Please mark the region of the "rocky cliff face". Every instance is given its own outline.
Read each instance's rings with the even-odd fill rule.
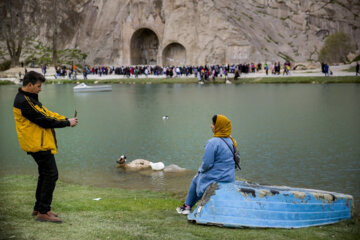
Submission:
[[[124,0],[78,0],[72,8],[71,14],[65,11],[59,12],[59,48],[77,48],[88,54],[86,61],[90,64],[126,65],[133,64],[159,64],[163,65],[194,64],[233,63],[265,61],[280,61],[286,58],[299,62],[317,60],[317,54],[323,44],[324,40],[329,34],[339,31],[347,33],[353,42],[354,50],[359,54],[360,24],[360,2],[356,0],[294,0],[288,1],[276,0]],[[51,47],[50,37],[45,24],[39,26],[43,30],[38,38],[46,42]]]

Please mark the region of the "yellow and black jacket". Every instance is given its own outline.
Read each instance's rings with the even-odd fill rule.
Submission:
[[[13,109],[16,126],[20,147],[27,152],[35,152],[51,150],[51,154],[57,154],[57,149],[56,138],[54,128],[60,128],[70,126],[70,123],[66,117],[50,111],[41,104],[38,99],[38,94],[26,92],[20,88],[15,98]]]

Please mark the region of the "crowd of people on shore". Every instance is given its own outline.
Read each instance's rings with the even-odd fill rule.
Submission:
[[[207,81],[211,80],[215,81],[217,77],[228,79],[231,73],[235,81],[243,74],[247,74],[256,73],[264,70],[266,75],[270,73],[274,75],[281,75],[281,69],[283,69],[282,75],[289,75],[292,65],[288,60],[282,66],[280,62],[276,62],[271,65],[265,62],[264,64],[260,63],[255,64],[255,63],[216,65],[192,66],[163,66],[165,67],[157,66],[120,66],[116,67],[102,66],[92,66],[87,65],[81,70],[74,64],[69,68],[65,66],[55,67],[56,73],[56,77],[67,77],[70,79],[77,79],[77,75],[82,72],[84,79],[89,75],[107,76],[108,75],[118,75],[129,78],[132,77],[136,78],[140,76],[148,77],[149,75],[158,76],[163,76],[167,78],[178,77],[194,77],[201,81]],[[42,67],[46,69],[46,65]]]
[[[274,62],[273,64],[263,63],[252,64],[247,63],[243,64],[212,65],[196,66],[164,66],[166,67],[148,65],[138,66],[122,66],[118,67],[100,66],[93,66],[85,65],[82,69],[73,63],[69,68],[65,65],[61,66],[55,66],[55,78],[68,78],[73,80],[77,79],[78,74],[82,74],[84,79],[87,79],[88,74],[100,76],[117,75],[129,78],[147,77],[150,75],[155,77],[160,76],[168,78],[177,77],[192,77],[196,78],[200,81],[207,81],[214,80],[219,77],[228,80],[230,74],[233,79],[236,80],[240,78],[242,74],[247,74],[263,72],[267,75],[289,75],[291,70],[295,70],[297,66],[293,66],[293,64],[287,61],[282,64],[279,62]],[[334,74],[327,63],[321,63],[321,72],[326,76],[330,76]],[[44,76],[47,74],[47,64],[41,65],[41,70]],[[355,68],[356,76],[360,75],[359,69],[359,65],[358,61]],[[22,74],[19,71],[20,79]],[[28,71],[25,67],[25,73]]]

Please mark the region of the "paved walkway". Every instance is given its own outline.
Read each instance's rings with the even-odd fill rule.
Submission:
[[[289,77],[303,77],[307,76],[311,77],[316,76],[324,76],[320,68],[315,69],[307,70],[302,70],[290,71],[290,75],[283,75]],[[333,72],[333,76],[355,76],[355,72],[350,72],[344,71],[355,65],[354,63],[352,64],[336,66],[330,66],[330,70]],[[19,79],[18,73],[21,72],[23,78],[24,72],[24,68],[13,68],[4,72],[0,75],[17,76],[15,77],[0,77],[0,81],[3,80],[7,80],[11,81],[18,82],[20,78]],[[127,77],[123,75],[117,75],[113,74],[109,75],[101,75],[103,76],[89,74],[87,79],[94,80],[100,80],[117,79],[126,79]],[[273,74],[266,75],[264,70],[256,73],[241,74],[240,78],[251,78],[274,77],[281,77],[283,76],[282,72],[280,75],[271,75]],[[46,79],[55,79],[55,69],[51,66],[46,74]],[[155,76],[157,75],[148,75],[147,79],[148,78],[165,78],[165,75]],[[28,71],[32,70],[41,73],[41,68],[29,68]],[[177,78],[194,78],[193,74],[186,77],[185,75],[181,76],[177,76]],[[77,78],[79,80],[83,80],[83,75],[78,73]],[[138,78],[146,78],[146,75],[139,75]],[[232,79],[234,76],[234,74],[229,74],[229,78]],[[70,79],[66,77],[58,78],[59,80],[64,79]],[[136,77],[131,76],[132,80]]]

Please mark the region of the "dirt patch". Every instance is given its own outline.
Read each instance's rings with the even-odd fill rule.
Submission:
[[[215,190],[219,189],[218,188],[218,183],[213,183],[211,184],[210,184],[204,193],[202,197],[200,202],[200,206],[204,206],[210,199],[211,196],[214,195],[215,195]]]
[[[274,195],[270,192],[265,190],[260,190],[258,196],[262,198],[265,197],[270,197]]]
[[[321,199],[324,203],[326,199],[327,203],[329,203],[329,204],[333,202],[336,198],[334,195],[326,193],[321,193],[313,192],[312,194],[317,200]]]
[[[297,191],[292,191],[291,193],[293,194],[295,198],[302,199],[304,199],[306,195],[306,193]]]

